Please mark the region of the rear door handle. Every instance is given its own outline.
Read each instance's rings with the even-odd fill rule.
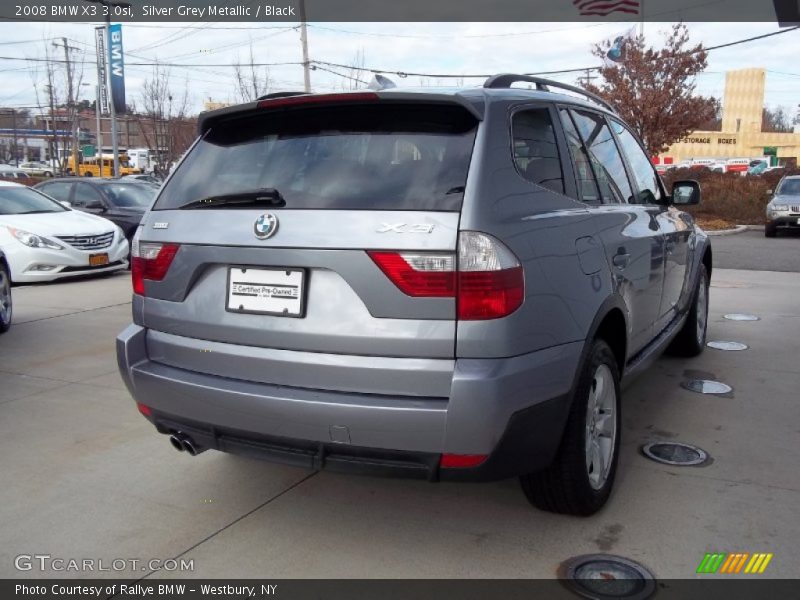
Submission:
[[[615,267],[622,269],[628,266],[630,259],[630,254],[624,253],[619,253],[613,257],[612,261]]]

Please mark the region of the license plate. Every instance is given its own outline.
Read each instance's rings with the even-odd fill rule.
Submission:
[[[231,312],[261,314],[294,317],[304,317],[304,307],[305,270],[300,269],[268,269],[244,267],[230,267],[228,273],[228,292],[226,310]]]
[[[109,258],[107,252],[102,254],[95,254],[89,256],[89,266],[101,266],[109,264]]]

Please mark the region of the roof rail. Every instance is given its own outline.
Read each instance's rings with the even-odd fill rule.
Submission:
[[[307,95],[311,92],[295,91],[284,91],[280,92],[276,92],[263,95],[257,98],[257,101],[288,97],[303,95]]]
[[[607,102],[595,94],[574,86],[556,81],[527,75],[507,74],[498,74],[487,79],[483,86],[485,88],[510,88],[513,83],[521,82],[534,83],[537,90],[548,91],[550,87],[558,88],[570,91],[581,95],[599,104],[615,114],[616,110]]]

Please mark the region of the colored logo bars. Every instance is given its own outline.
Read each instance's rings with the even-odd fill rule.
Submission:
[[[748,574],[760,574],[764,572],[773,557],[773,553],[706,553],[696,572],[700,574],[737,574],[741,573]]]

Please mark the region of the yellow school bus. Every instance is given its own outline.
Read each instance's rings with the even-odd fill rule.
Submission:
[[[99,177],[97,176],[110,177],[113,173],[113,157],[104,154],[102,157],[83,158],[79,162],[77,171],[75,170],[73,157],[70,157],[67,162],[67,169],[69,173],[76,173],[81,176],[90,177]],[[127,154],[119,154],[119,176],[142,173],[140,169],[134,168],[129,165]]]

